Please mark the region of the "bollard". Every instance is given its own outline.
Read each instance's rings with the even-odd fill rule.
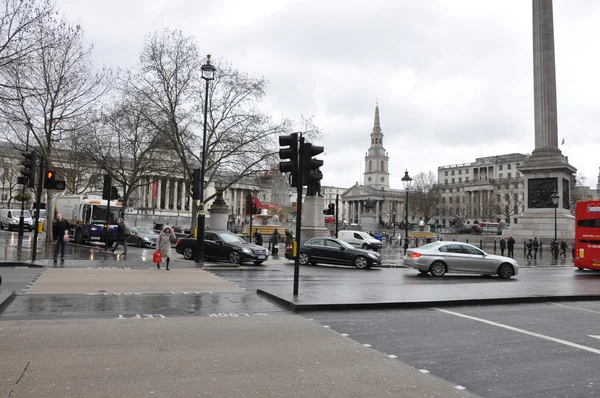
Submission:
[[[524,240],[524,245],[523,249],[524,247],[524,252],[526,252],[527,248],[527,240]]]
[[[493,250],[495,254],[497,249],[497,244],[496,240],[494,240],[493,245]]]
[[[469,242],[469,240],[467,238],[466,241],[467,245]]]
[[[453,241],[456,241],[455,237],[454,239],[453,237]]]
[[[483,249],[483,241],[484,240],[480,239],[480,249]]]

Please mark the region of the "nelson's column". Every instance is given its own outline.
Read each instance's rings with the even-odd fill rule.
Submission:
[[[576,168],[569,164],[558,147],[557,112],[553,18],[552,0],[533,0],[533,44],[534,80],[535,147],[532,155],[517,168],[524,176],[525,198],[524,211],[518,218],[518,223],[511,227],[510,233],[517,237],[525,238],[534,237],[554,238],[555,208],[551,196],[555,190],[559,196],[557,210],[558,238],[572,239],[574,235],[574,218],[570,212],[570,187]]]

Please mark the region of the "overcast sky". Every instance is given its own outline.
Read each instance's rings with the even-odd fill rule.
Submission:
[[[94,60],[99,65],[126,68],[136,64],[146,33],[168,27],[196,37],[201,52],[231,62],[236,68],[256,77],[263,76],[271,82],[265,107],[276,117],[314,116],[314,121],[325,133],[321,145],[325,146],[324,184],[347,187],[362,179],[365,152],[369,147],[375,104],[378,99],[385,146],[390,155],[391,188],[400,188],[403,172],[437,171],[437,166],[472,162],[477,157],[519,152],[530,153],[534,148],[532,45],[532,6],[529,0],[380,0],[374,1],[320,0],[56,0],[58,7],[69,19],[81,23],[88,39],[94,44]],[[600,118],[600,75],[598,71],[600,56],[600,0],[554,0],[554,19],[558,102],[559,143],[564,139],[566,145],[559,147],[594,189],[600,164],[598,149]]]

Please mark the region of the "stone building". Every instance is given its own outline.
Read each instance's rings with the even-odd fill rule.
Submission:
[[[524,181],[523,176],[517,169],[529,155],[515,153],[495,156],[476,158],[475,162],[442,166],[438,167],[438,182],[441,192],[441,200],[439,208],[439,218],[442,225],[448,226],[448,221],[452,216],[457,215],[469,222],[478,221],[496,221],[499,217],[509,224],[515,221],[516,216],[522,212],[524,197]]]
[[[359,223],[365,204],[368,198],[376,203],[373,211],[377,220],[382,223],[398,223],[404,219],[404,213],[405,193],[404,189],[391,189],[389,185],[390,174],[389,169],[389,156],[383,145],[383,134],[380,121],[379,108],[377,104],[375,110],[374,125],[370,135],[370,146],[365,155],[365,165],[363,177],[363,185],[357,184],[345,190],[341,197],[341,216],[347,223]],[[415,217],[409,217],[412,221]]]

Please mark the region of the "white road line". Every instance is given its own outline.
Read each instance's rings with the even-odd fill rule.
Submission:
[[[371,345],[369,344],[362,344],[366,347],[371,347]]]
[[[398,357],[395,355],[388,355],[389,358],[395,359]]]
[[[483,323],[513,331],[547,340],[575,348],[583,350],[597,354],[600,354],[600,350],[590,347],[560,339],[521,329],[507,325],[471,316],[438,308],[435,310],[452,315],[469,319]]]
[[[568,305],[560,303],[552,303],[550,304],[564,307],[578,310],[588,312],[599,314],[600,314],[600,311],[593,310],[584,308],[576,307],[577,306]]]
[[[425,374],[430,373],[428,370],[424,369],[421,369],[419,370],[420,372]]]
[[[342,333],[341,336],[348,337],[349,335],[345,333]]]
[[[456,389],[461,390],[465,390],[466,388],[466,387],[459,385],[454,386]]]

